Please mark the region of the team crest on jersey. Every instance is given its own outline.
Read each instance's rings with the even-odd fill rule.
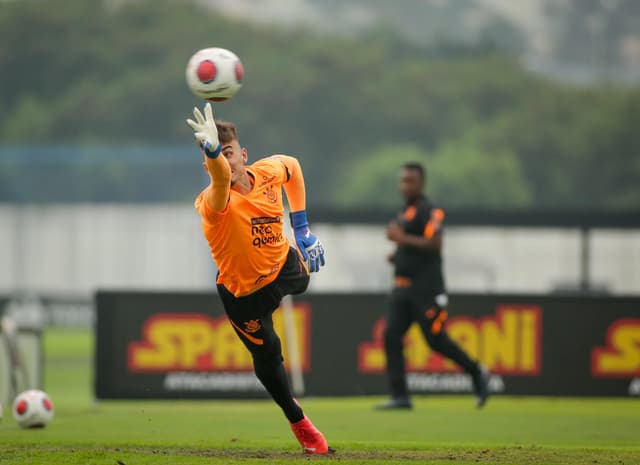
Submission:
[[[267,198],[268,202],[273,204],[277,203],[278,199],[278,195],[276,189],[274,189],[273,185],[269,185],[263,192],[264,194]]]

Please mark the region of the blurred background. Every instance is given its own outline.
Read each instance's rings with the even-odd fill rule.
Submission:
[[[640,3],[633,0],[414,0],[391,2],[379,0],[72,0],[58,1],[2,0],[0,10],[0,294],[17,306],[44,306],[50,324],[90,325],[92,295],[98,289],[212,290],[216,273],[191,202],[206,183],[198,150],[184,121],[201,102],[190,94],[183,75],[187,60],[198,49],[217,45],[237,52],[245,67],[244,87],[233,100],[215,105],[216,117],[236,122],[251,161],[278,152],[299,157],[306,176],[310,221],[327,248],[327,269],[313,278],[312,292],[387,291],[390,281],[384,226],[403,202],[397,190],[397,172],[404,161],[419,160],[427,164],[429,195],[448,212],[445,263],[449,288],[461,292],[593,292],[620,295],[640,293]]]

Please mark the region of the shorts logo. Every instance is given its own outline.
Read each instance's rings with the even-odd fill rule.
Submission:
[[[264,340],[260,338],[257,338],[253,336],[248,332],[239,327],[233,320],[229,320],[236,330],[241,334],[248,340],[254,344],[259,345],[264,345]],[[245,325],[251,322],[244,322]],[[259,323],[255,319],[257,325],[259,325]],[[256,328],[254,332],[258,330],[260,328]]]
[[[252,334],[258,331],[261,327],[259,320],[251,320],[243,323],[245,327],[245,331]]]

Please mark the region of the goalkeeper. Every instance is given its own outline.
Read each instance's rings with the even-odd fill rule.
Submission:
[[[247,149],[240,146],[236,127],[230,122],[214,121],[211,104],[207,103],[202,114],[198,108],[194,108],[195,120],[187,119],[202,150],[205,168],[210,178],[210,184],[196,197],[195,206],[201,216],[204,235],[209,244],[213,259],[218,267],[217,288],[229,320],[240,338],[252,355],[256,375],[290,422],[292,430],[305,452],[309,454],[325,454],[332,451],[321,433],[306,416],[292,395],[284,368],[280,340],[274,329],[272,315],[285,295],[303,293],[309,284],[309,272],[316,272],[325,264],[323,247],[318,239],[309,229],[306,212],[306,198],[303,174],[297,159],[284,155],[274,155],[247,165]],[[289,241],[283,232],[283,188],[286,194],[291,212],[290,218],[295,240],[295,247],[290,246]]]

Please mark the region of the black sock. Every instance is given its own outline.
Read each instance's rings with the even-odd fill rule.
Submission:
[[[302,410],[293,398],[289,386],[288,379],[281,361],[277,363],[263,361],[254,358],[254,366],[256,375],[266,389],[274,400],[282,409],[289,422],[293,423],[303,419],[304,415]]]

